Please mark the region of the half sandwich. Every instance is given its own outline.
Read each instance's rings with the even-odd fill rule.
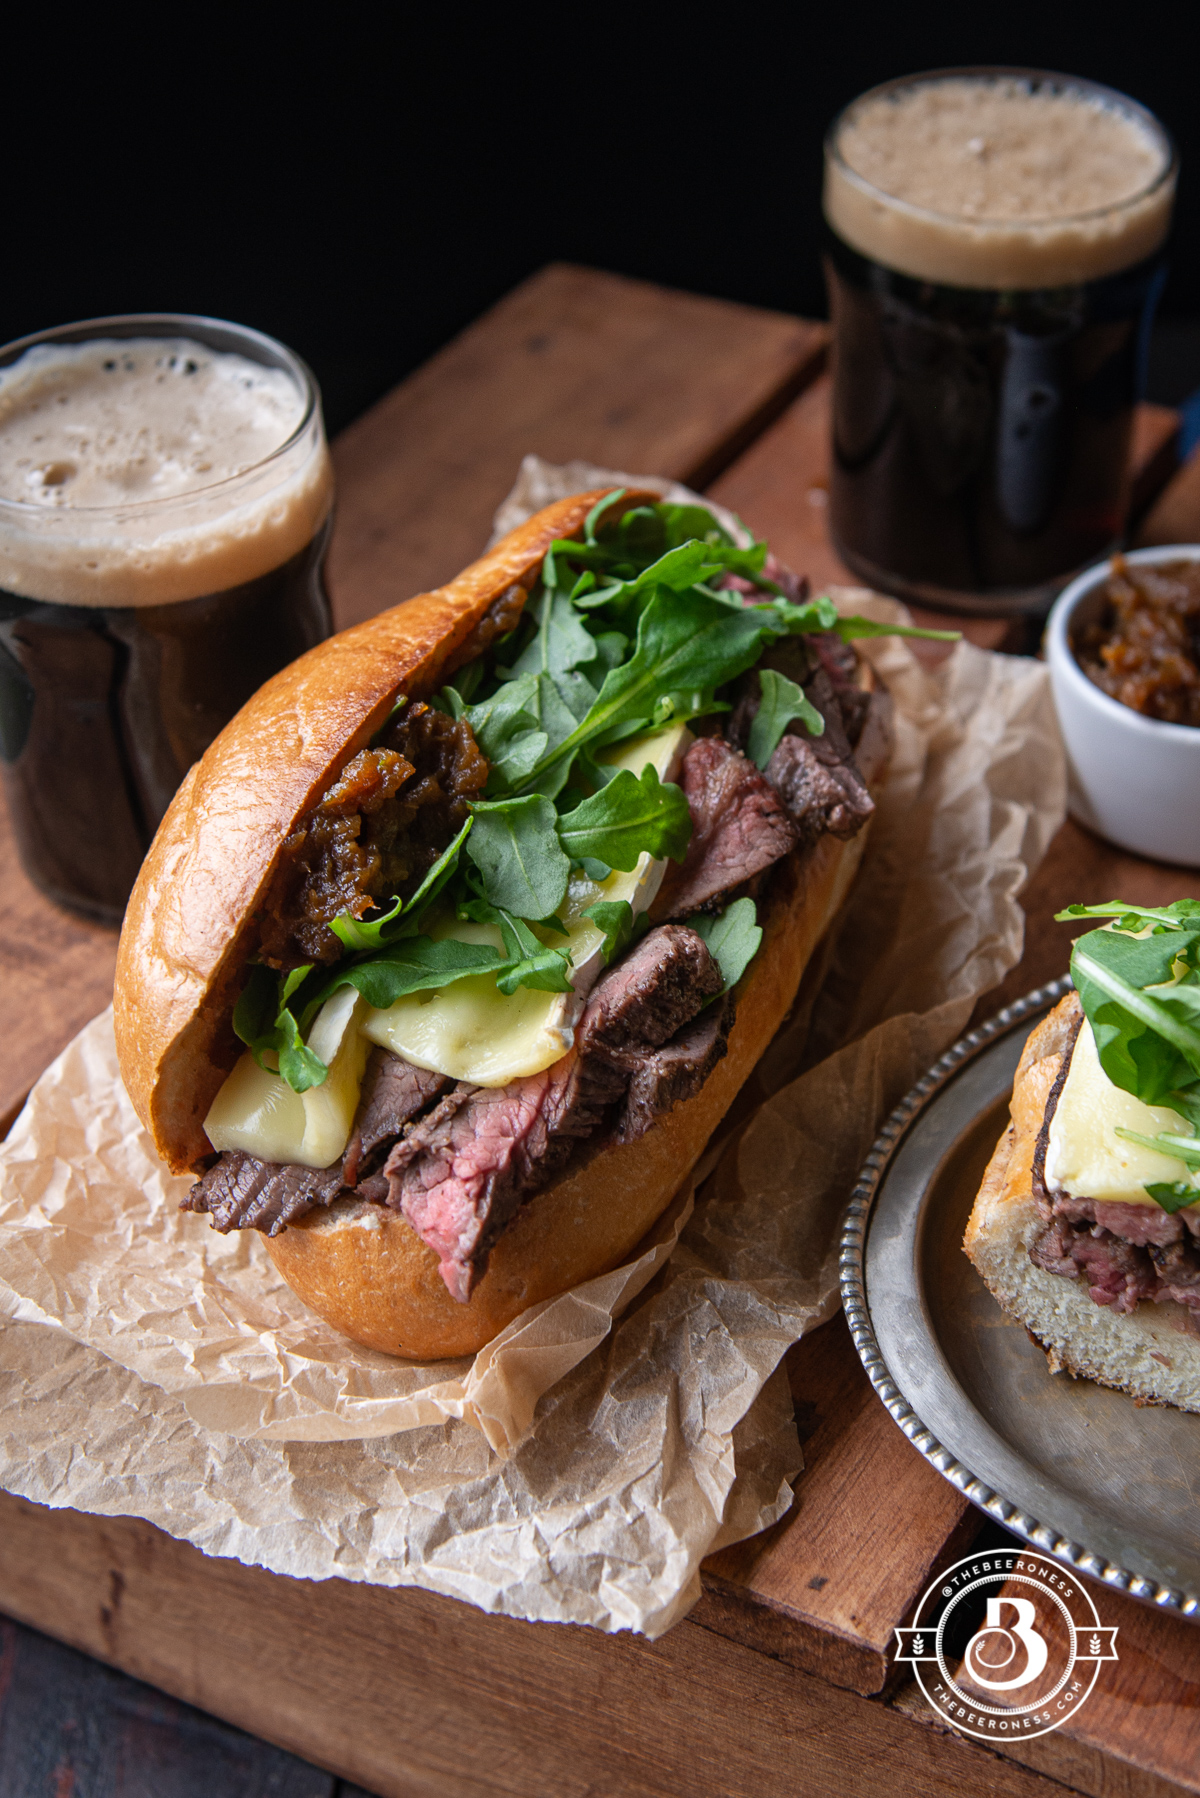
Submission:
[[[1046,1350],[1052,1372],[1064,1369],[1135,1397],[1200,1412],[1200,1031],[1195,1030],[1200,905],[1186,901],[1155,912],[1114,904],[1073,908],[1063,917],[1098,916],[1112,921],[1078,940],[1071,964],[1076,986],[1031,1032],[1015,1075],[1010,1124],[991,1158],[967,1227],[964,1248],[997,1300]]]

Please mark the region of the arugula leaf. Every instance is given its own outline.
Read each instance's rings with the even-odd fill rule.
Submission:
[[[285,1007],[278,1014],[277,1025],[280,1041],[278,1052],[279,1072],[293,1090],[300,1093],[322,1084],[328,1076],[328,1067],[304,1042],[299,1025],[291,1010]]]
[[[764,667],[759,674],[761,691],[760,704],[752,724],[747,745],[749,756],[760,770],[765,770],[789,723],[799,717],[813,736],[821,736],[825,729],[825,718],[810,702],[800,686],[775,670]]]
[[[583,609],[592,610],[604,605],[614,611],[619,618],[637,609],[637,601],[644,596],[648,597],[659,588],[681,593],[724,571],[724,563],[715,558],[712,547],[701,541],[692,540],[670,549],[631,579],[612,583],[579,598],[576,603]]]
[[[756,921],[756,909],[752,899],[745,897],[734,902],[717,918],[697,914],[687,920],[688,925],[701,936],[721,968],[727,991],[736,984],[759,949],[763,933]]]
[[[1145,1190],[1163,1210],[1171,1214],[1200,1202],[1200,1191],[1190,1183],[1178,1182],[1176,1183],[1156,1183],[1148,1185]]]
[[[961,640],[962,633],[955,630],[940,630],[878,622],[855,615],[838,617],[832,629],[843,641],[890,636],[937,641],[956,642]]]
[[[618,488],[601,497],[592,508],[585,521],[584,528],[585,541],[590,545],[594,545],[596,540],[596,528],[603,514],[621,499],[628,490],[624,488]]]
[[[578,749],[588,744],[611,743],[642,728],[659,726],[674,717],[682,720],[716,709],[714,690],[753,665],[765,640],[781,633],[769,608],[744,608],[734,611],[708,596],[686,596],[667,591],[656,594],[641,615],[633,658],[607,674],[595,704],[573,732],[543,757],[538,773],[569,763]]]
[[[538,631],[509,671],[510,678],[529,674],[564,674],[594,660],[598,654],[596,642],[585,626],[570,598],[560,593],[547,591],[543,599],[542,620]]]
[[[391,927],[403,917],[404,923],[402,934],[414,934],[421,916],[456,871],[459,855],[473,824],[473,817],[469,817],[455,839],[432,866],[409,901],[405,902],[398,895],[391,910],[381,917],[364,923],[346,912],[329,921],[329,927],[348,950],[362,952],[377,949],[398,934]]]
[[[599,901],[586,908],[583,915],[593,920],[604,935],[602,957],[606,967],[632,941],[644,934],[651,924],[648,912],[634,913],[628,901]]]
[[[1185,899],[1176,902],[1165,908],[1149,908],[1129,905],[1121,901],[1110,901],[1095,905],[1074,904],[1055,915],[1055,921],[1069,921],[1078,918],[1111,917],[1119,920],[1117,928],[1123,931],[1139,931],[1149,925],[1157,925],[1170,929],[1184,929],[1189,922],[1200,928],[1200,900]]]
[[[1176,933],[1138,938],[1107,930],[1092,931],[1075,942],[1070,969],[1084,1010],[1092,1026],[1101,1066],[1113,1084],[1150,1104],[1169,1104],[1171,1093],[1200,1079],[1200,1028],[1195,1020],[1200,999],[1197,987],[1166,987],[1180,941]],[[1148,986],[1159,986],[1159,996],[1143,990]]]
[[[573,861],[596,860],[623,871],[633,871],[642,853],[683,861],[692,832],[692,822],[687,799],[679,785],[661,782],[656,768],[648,763],[638,778],[628,769],[622,769],[605,785],[556,822],[559,842]]]
[[[497,908],[524,918],[541,919],[557,912],[566,896],[570,865],[556,835],[556,814],[552,801],[539,793],[495,802],[477,802],[473,809],[474,827],[465,849],[482,875],[487,899]]]
[[[279,980],[270,968],[261,963],[251,965],[247,983],[235,1005],[232,1022],[235,1033],[252,1051],[260,1066],[264,1065],[261,1058],[264,1053],[276,1047],[273,1037],[274,1023],[280,1007]]]
[[[1200,1169],[1200,1137],[1185,1138],[1170,1132],[1161,1132],[1153,1137],[1116,1125],[1114,1129],[1116,1136],[1153,1150],[1165,1156],[1182,1161],[1192,1170]],[[1196,1190],[1195,1198],[1200,1201],[1200,1190]]]
[[[467,944],[453,938],[434,939],[418,936],[391,945],[375,956],[339,967],[317,998],[321,1004],[341,986],[355,986],[375,1009],[386,1009],[401,998],[417,991],[436,990],[464,977],[496,971],[504,965],[504,959],[491,944]]]
[[[537,675],[530,674],[500,685],[493,694],[467,710],[465,716],[480,748],[494,769],[515,782],[531,770],[549,745],[548,735],[540,730]]]
[[[569,949],[545,947],[521,919],[497,907],[497,917],[504,939],[509,960],[503,971],[497,974],[497,986],[502,993],[511,996],[519,986],[553,992],[567,992],[571,990],[570,971],[572,963]]]
[[[260,1067],[268,1068],[265,1056],[275,1054],[279,1072],[296,1092],[303,1092],[324,1082],[328,1072],[326,1064],[305,1046],[299,1024],[288,1003],[312,972],[312,964],[303,965],[292,971],[282,980],[263,964],[254,964],[249,979],[235,1006],[233,1021],[235,1033],[250,1049]]]
[[[572,959],[568,948],[547,948],[522,919],[492,904],[485,898],[475,898],[459,904],[459,915],[477,922],[491,924],[499,928],[505,945],[505,960],[497,971],[497,985],[504,994],[512,994],[518,986],[527,986],[538,990],[567,991],[571,989],[570,974]],[[564,936],[568,934],[560,919],[547,919],[544,923]]]

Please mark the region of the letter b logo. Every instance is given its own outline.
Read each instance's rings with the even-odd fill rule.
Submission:
[[[987,1599],[986,1623],[972,1638],[966,1649],[965,1664],[973,1682],[990,1691],[1016,1690],[1033,1682],[1045,1669],[1048,1658],[1047,1643],[1035,1627],[1036,1607],[1030,1599],[1001,1596]],[[1002,1615],[1005,1610],[1015,1611],[1017,1619],[1010,1628],[1003,1626]],[[1018,1663],[1018,1670],[1007,1677],[992,1677],[1013,1666]],[[1021,1657],[1018,1644],[1024,1652]]]

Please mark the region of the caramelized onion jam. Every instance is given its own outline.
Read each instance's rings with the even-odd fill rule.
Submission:
[[[1100,615],[1073,634],[1072,648],[1081,667],[1090,680],[1112,698],[1146,716],[1173,723],[1200,727],[1200,562],[1184,560],[1168,563],[1133,565],[1117,555],[1103,591],[1105,603]]]

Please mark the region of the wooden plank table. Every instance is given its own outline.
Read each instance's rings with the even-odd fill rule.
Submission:
[[[387,1798],[395,1794],[627,1794],[854,1793],[1145,1794],[1200,1790],[1200,1632],[1103,1590],[1100,1615],[1121,1628],[1122,1659],[1069,1731],[994,1753],[937,1728],[890,1663],[890,1637],[938,1566],[966,1551],[982,1520],[904,1439],[873,1396],[840,1318],[801,1343],[788,1358],[807,1461],[792,1512],[774,1529],[711,1558],[697,1608],[659,1643],[494,1618],[422,1591],[294,1581],[203,1555],[136,1519],[106,1519],[0,1499],[0,1609]],[[824,535],[828,410],[823,327],[575,269],[551,268],[526,283],[348,431],[334,448],[340,483],[330,589],[342,623],[450,575],[477,550],[526,450],[700,481],[817,582],[845,578]],[[66,916],[32,893],[6,844],[0,856],[0,947],[10,1014],[23,1022],[0,1046],[0,1110],[13,1108],[47,1059],[108,999],[114,937]],[[978,1015],[1066,968],[1068,936],[1048,919],[1064,901],[1086,895],[1168,900],[1195,887],[1194,876],[1121,855],[1068,823],[1029,887],[1026,956]],[[1170,471],[1175,417],[1149,408],[1139,418],[1138,466],[1144,504]],[[984,622],[971,635],[995,643],[1004,632]]]

